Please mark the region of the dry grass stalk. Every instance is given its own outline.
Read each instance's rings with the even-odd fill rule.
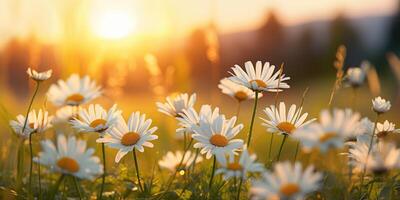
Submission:
[[[336,80],[332,89],[328,105],[330,108],[332,103],[336,90],[338,90],[341,86],[342,81],[344,73],[343,67],[344,69],[344,63],[346,56],[346,48],[344,45],[340,45],[337,50],[336,55],[336,59],[334,62],[334,66],[337,71],[336,76]]]

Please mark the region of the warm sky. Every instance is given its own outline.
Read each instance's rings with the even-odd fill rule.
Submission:
[[[278,15],[284,24],[289,25],[303,23],[308,21],[328,19],[335,17],[339,11],[351,17],[389,15],[397,9],[397,0],[112,0],[6,0],[0,0],[0,36],[3,40],[16,35],[21,36],[34,32],[44,39],[53,40],[59,36],[62,31],[61,26],[60,14],[63,9],[70,15],[81,16],[87,15],[88,27],[96,34],[112,34],[116,36],[135,32],[153,34],[173,33],[184,34],[197,26],[207,24],[211,18],[215,20],[219,29],[223,32],[228,32],[252,29],[260,25],[264,19],[268,10],[274,10]],[[118,29],[118,25],[108,19],[109,13],[116,19],[120,19],[122,26],[130,26],[116,33],[107,33],[107,29]],[[87,2],[79,6],[78,2]],[[69,7],[75,7],[72,9],[65,9]]]

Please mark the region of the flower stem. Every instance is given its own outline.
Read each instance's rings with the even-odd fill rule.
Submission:
[[[240,195],[243,181],[243,178],[241,178],[239,184],[238,188],[237,189],[237,193],[236,200],[239,200],[240,199]]]
[[[269,147],[268,156],[267,163],[273,160],[271,158],[272,146],[274,138],[274,133],[271,133],[271,137]]]
[[[82,195],[80,189],[79,188],[78,181],[77,181],[75,176],[72,176],[75,188],[79,195],[79,199],[81,200],[82,199]]]
[[[142,192],[144,191],[141,183],[140,177],[138,164],[137,159],[136,152],[134,148],[133,150],[133,154],[135,165],[137,178],[138,180],[138,184],[141,191]]]
[[[51,192],[49,200],[50,199],[55,199],[55,195],[57,192],[59,187],[65,176],[66,175],[62,174],[57,181],[53,188],[52,192]]]
[[[102,145],[102,153],[103,165],[104,173],[103,171],[102,181],[99,197],[100,200],[102,199],[104,188],[105,181],[106,175],[106,160],[105,149],[105,145],[104,143],[100,144]]]
[[[299,148],[299,143],[300,143],[298,140],[296,147],[295,155],[294,160],[295,163],[297,161],[297,157]]]
[[[280,159],[281,153],[285,142],[287,137],[289,137],[285,134],[282,140],[282,143],[281,143],[277,157],[277,159],[275,160],[279,161]]]
[[[32,140],[32,133],[30,133],[29,136],[29,141],[30,157],[30,162],[29,179],[29,185],[28,192],[29,198],[30,198],[32,190],[32,179],[33,163],[33,157]]]
[[[16,178],[17,191],[19,192],[22,185],[22,179],[24,172],[24,152],[25,154],[24,143],[25,139],[21,139],[20,142],[18,149],[17,169],[17,180]]]
[[[42,196],[41,187],[41,168],[40,170],[41,166],[40,168],[40,162],[38,162],[38,175],[39,189],[39,198],[40,200]]]
[[[247,147],[249,148],[251,140],[252,133],[255,117],[258,101],[258,96],[259,92],[257,91],[256,90],[255,95],[254,104],[252,116],[250,126],[250,128],[247,140]]]
[[[209,183],[209,188],[211,193],[211,188],[213,181],[215,172],[216,164],[216,156],[214,156],[213,159],[213,163],[212,168],[211,175]]]

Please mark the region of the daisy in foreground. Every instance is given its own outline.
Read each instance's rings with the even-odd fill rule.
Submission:
[[[231,97],[236,99],[239,103],[246,100],[253,99],[255,98],[255,92],[244,86],[236,83],[232,81],[227,78],[223,78],[225,79],[220,80],[220,84],[217,86],[223,91],[221,92]],[[258,98],[262,98],[262,94],[259,94]]]
[[[290,135],[297,129],[301,127],[309,124],[316,119],[312,119],[307,121],[306,120],[308,113],[302,113],[302,107],[296,109],[296,105],[292,104],[290,107],[288,112],[286,114],[286,107],[284,102],[280,102],[279,109],[272,105],[264,110],[265,114],[267,115],[267,119],[261,118],[264,122],[262,125],[266,127],[268,132],[273,133],[278,133],[286,135]]]
[[[48,70],[43,72],[37,72],[36,70],[29,68],[27,70],[27,75],[28,73],[29,77],[38,82],[44,81],[50,78],[52,74],[52,70]]]
[[[199,113],[192,107],[183,110],[180,116],[181,117],[176,118],[179,122],[180,127],[176,130],[178,138],[179,137],[183,137],[184,133],[188,133],[190,134],[194,133],[193,127],[198,125],[200,120],[200,116],[204,119],[208,121],[209,121],[217,116],[219,116],[219,108],[217,108],[213,111],[210,105],[202,105]]]
[[[174,117],[179,117],[181,113],[182,113],[184,109],[188,109],[194,106],[194,105],[196,101],[196,94],[193,94],[189,97],[190,96],[186,93],[182,93],[184,94],[180,94],[172,96],[172,95],[167,97],[166,99],[166,103],[157,102],[156,104],[158,108],[158,111],[167,115]]]
[[[72,74],[66,81],[60,80],[55,84],[51,85],[47,94],[48,99],[56,106],[62,106],[66,105],[75,106],[81,105],[90,101],[100,96],[102,92],[100,87],[96,83],[96,82],[90,79],[88,75],[81,78],[78,74]]]
[[[255,200],[276,199],[287,199],[300,200],[305,198],[309,194],[315,191],[317,191],[320,186],[320,183],[322,179],[322,174],[318,172],[314,172],[314,167],[310,166],[303,171],[301,163],[297,162],[293,165],[289,162],[281,162],[274,165],[274,172],[267,171],[263,175],[262,179],[253,182],[250,191],[251,199]]]
[[[255,154],[250,155],[246,147],[244,149],[241,154],[239,160],[235,160],[235,156],[231,154],[227,160],[226,157],[222,157],[224,158],[218,160],[221,166],[220,168],[216,170],[216,174],[223,174],[223,179],[227,180],[231,178],[239,178],[244,180],[247,179],[247,174],[250,173],[259,172],[263,172],[264,168],[263,164],[255,162],[257,158]]]
[[[10,125],[16,134],[25,138],[29,138],[30,134],[37,133],[42,133],[51,127],[52,116],[51,115],[50,117],[48,112],[41,109],[37,112],[34,110],[30,111],[27,119],[22,115],[18,115],[15,120],[10,120]]]
[[[235,83],[242,85],[254,91],[259,92],[265,91],[268,92],[272,92],[281,91],[281,89],[286,89],[291,87],[285,82],[291,78],[289,77],[285,77],[285,74],[283,74],[279,77],[281,71],[274,72],[275,66],[270,64],[269,62],[265,62],[263,66],[262,61],[257,61],[255,66],[255,68],[250,60],[245,63],[245,72],[239,65],[235,65],[232,69],[233,73],[230,74],[232,75],[229,79]]]
[[[82,109],[79,111],[79,115],[72,120],[71,121],[72,126],[80,132],[98,132],[102,137],[103,133],[117,123],[121,115],[122,111],[117,110],[117,105],[113,105],[107,112],[100,104],[91,104],[88,109]]]
[[[353,159],[351,165],[355,165],[354,171],[358,172],[362,172],[364,168],[369,172],[376,174],[384,174],[392,170],[400,168],[400,149],[396,148],[395,144],[389,143],[380,142],[380,143],[373,145],[369,153],[369,146],[365,143],[357,143],[353,145],[349,150],[349,157]]]
[[[119,149],[119,150],[115,158],[115,162],[119,162],[123,156],[132,151],[136,149],[141,152],[145,151],[144,150],[144,146],[152,148],[153,144],[149,142],[158,138],[158,136],[153,134],[157,129],[157,127],[150,128],[152,121],[151,119],[146,119],[144,114],[141,115],[139,111],[131,114],[129,118],[127,124],[121,116],[118,121],[114,127],[108,131],[106,136],[102,138],[97,139],[97,143],[104,143],[111,148]]]
[[[185,154],[181,151],[177,151],[174,153],[170,151],[165,155],[162,158],[158,163],[160,167],[170,170],[172,172],[178,171],[180,175],[184,175],[186,170],[190,168],[194,163],[198,163],[202,161],[204,159],[200,156],[195,154],[188,150]]]
[[[235,116],[230,119],[226,119],[224,115],[211,116],[200,116],[199,124],[193,127],[195,133],[191,136],[198,142],[194,144],[194,148],[201,148],[200,154],[206,154],[207,159],[211,158],[212,155],[222,158],[227,154],[234,154],[237,150],[243,146],[243,140],[239,139],[233,139],[243,128],[242,124],[235,126],[236,118]],[[214,113],[217,113],[219,109],[217,107],[214,111]]]
[[[323,152],[325,152],[331,148],[342,148],[345,142],[356,137],[358,130],[353,127],[357,127],[359,123],[360,116],[358,113],[354,113],[349,109],[342,110],[338,109],[334,109],[332,114],[327,110],[322,110],[320,114],[319,122],[314,122],[297,130],[293,133],[293,137],[298,139],[302,144],[305,151],[309,151],[313,149],[313,148],[317,148]]]
[[[93,156],[94,152],[93,148],[86,149],[86,142],[83,140],[77,140],[73,135],[67,139],[63,134],[59,134],[57,138],[57,144],[55,144],[50,140],[45,140],[41,142],[42,150],[44,151],[39,153],[39,156],[35,158],[35,161],[43,165],[47,166],[53,171],[61,173],[67,175],[71,175],[77,177],[81,179],[86,179],[93,180],[97,176],[103,173],[103,168],[98,157]]]

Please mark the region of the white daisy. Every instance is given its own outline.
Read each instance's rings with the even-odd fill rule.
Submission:
[[[220,84],[218,86],[222,91],[222,93],[226,94],[231,97],[235,98],[236,100],[240,102],[250,99],[254,99],[255,97],[255,92],[246,87],[242,85],[240,85],[226,78],[220,80]],[[263,94],[259,94],[257,98],[261,98]]]
[[[382,114],[390,110],[391,106],[391,105],[390,101],[388,101],[384,99],[379,96],[372,100],[373,108],[374,111],[379,114]]]
[[[349,150],[349,156],[352,160],[351,165],[355,166],[354,172],[362,172],[365,167],[367,171],[377,174],[382,174],[387,172],[391,170],[400,168],[400,149],[396,148],[395,144],[381,142],[373,146],[368,156],[369,149],[367,143],[357,143],[353,145]]]
[[[157,102],[156,104],[158,108],[158,111],[167,115],[174,117],[178,117],[182,113],[184,109],[188,109],[191,107],[193,107],[196,101],[196,95],[195,93],[190,96],[186,93],[182,93],[184,94],[180,94],[172,96],[168,96],[166,99],[166,103]]]
[[[39,82],[42,81],[46,80],[50,78],[52,74],[52,70],[48,70],[43,72],[37,72],[36,70],[29,68],[28,67],[27,71],[26,71],[30,78],[32,78],[34,80]]]
[[[319,122],[314,122],[297,130],[293,133],[293,137],[298,139],[302,143],[304,150],[308,151],[313,148],[317,148],[323,152],[325,152],[330,148],[339,148],[343,147],[344,143],[350,139],[356,137],[357,129],[353,127],[359,124],[360,115],[358,113],[354,113],[349,109],[342,110],[334,109],[332,114],[327,110],[321,111],[320,116]]]
[[[387,120],[385,120],[384,123],[377,123],[376,131],[375,133],[378,138],[383,138],[387,136],[388,134],[392,133],[396,133],[400,132],[400,130],[399,129],[395,129],[395,124],[390,122]]]
[[[140,112],[132,113],[128,120],[128,124],[121,116],[115,126],[107,131],[107,137],[97,139],[97,143],[104,143],[111,148],[118,149],[119,150],[115,158],[115,162],[119,162],[123,156],[134,149],[136,149],[141,152],[145,151],[144,150],[144,146],[152,148],[154,145],[150,141],[154,140],[158,138],[158,136],[153,134],[157,129],[157,127],[150,128],[152,121],[151,119],[146,119],[145,114],[140,115]]]
[[[40,152],[38,157],[34,158],[35,162],[48,166],[51,170],[65,174],[72,175],[79,178],[84,179],[88,179],[92,180],[98,175],[103,174],[103,168],[98,157],[93,156],[94,152],[94,149],[90,148],[86,150],[86,141],[82,140],[77,140],[73,135],[67,139],[63,134],[59,134],[57,138],[57,146],[50,140],[46,140],[41,142],[43,152]]]
[[[273,133],[277,133],[289,135],[293,133],[297,129],[311,123],[316,119],[310,119],[312,120],[305,121],[309,113],[302,113],[302,107],[296,109],[296,105],[292,104],[287,114],[286,113],[286,107],[284,102],[280,102],[279,109],[272,105],[264,110],[265,114],[266,114],[268,119],[261,118],[264,122],[262,125],[266,127],[268,132]]]
[[[179,117],[175,118],[180,122],[178,123],[180,127],[176,130],[178,138],[183,137],[184,132],[185,133],[189,133],[190,134],[194,133],[193,127],[198,125],[200,120],[200,116],[208,118],[208,122],[213,115],[214,117],[219,115],[219,110],[217,107],[213,112],[210,105],[202,105],[199,113],[192,107],[183,110]]]
[[[257,158],[255,154],[249,155],[247,148],[244,148],[244,149],[241,153],[239,160],[235,160],[235,156],[233,155],[229,155],[229,160],[226,159],[226,157],[223,157],[218,160],[221,166],[220,168],[216,170],[215,174],[223,174],[224,179],[227,180],[235,177],[240,178],[245,180],[247,178],[247,174],[250,173],[259,172],[263,172],[264,168],[263,164],[256,162]]]
[[[231,119],[226,119],[224,115],[211,115],[206,116],[200,116],[199,124],[193,127],[195,134],[192,134],[192,137],[198,142],[194,144],[194,148],[201,148],[201,154],[206,154],[206,158],[209,159],[213,154],[217,157],[222,157],[228,154],[234,154],[237,150],[243,146],[243,140],[239,139],[233,139],[241,130],[243,127],[242,123],[236,126],[235,127],[236,117],[232,117]],[[219,108],[216,108],[213,113],[217,113]]]
[[[63,123],[68,122],[74,119],[74,118],[79,116],[79,113],[81,109],[81,107],[71,106],[66,106],[59,108],[56,112],[55,117],[53,121],[53,122],[58,123],[65,122]]]
[[[359,87],[364,83],[367,76],[368,71],[370,67],[370,63],[367,61],[363,61],[361,65],[361,67],[357,67],[349,68],[346,73],[345,79],[344,79],[346,83],[350,86],[355,87]]]
[[[108,112],[99,104],[91,104],[88,109],[80,109],[79,116],[74,118],[71,122],[72,126],[80,132],[96,132],[102,134],[108,129],[112,127],[118,121],[122,111],[117,110],[117,105],[113,105]]]
[[[51,115],[50,117],[48,112],[41,109],[40,108],[38,112],[34,111],[36,110],[31,110],[28,115],[28,118],[26,124],[26,126],[25,123],[26,118],[22,115],[18,115],[15,120],[10,120],[10,125],[16,134],[26,138],[29,137],[30,134],[35,133],[42,133],[51,127],[52,116]],[[25,130],[24,128],[24,124],[25,126]]]
[[[72,105],[80,105],[88,102],[100,96],[102,92],[100,87],[96,83],[96,82],[90,79],[88,75],[81,78],[78,74],[73,74],[66,81],[60,80],[55,84],[51,85],[47,94],[48,99],[56,106]]]
[[[281,162],[274,165],[274,172],[267,171],[263,175],[262,179],[253,182],[250,191],[251,195],[251,199],[255,200],[276,199],[283,199],[300,200],[305,198],[309,194],[319,189],[322,178],[322,174],[318,172],[314,172],[314,167],[312,166],[307,167],[304,171],[300,162],[296,162],[294,166],[289,162]]]
[[[281,91],[281,89],[286,89],[291,87],[285,82],[291,78],[289,77],[285,77],[285,74],[282,74],[281,78],[279,78],[280,71],[274,72],[275,66],[267,62],[263,66],[261,61],[257,61],[255,68],[252,63],[253,62],[247,61],[245,65],[246,72],[238,65],[232,66],[233,73],[229,72],[232,76],[228,79],[238,84],[242,85],[254,91],[260,92],[264,91],[271,92]]]
[[[184,153],[181,151],[177,151],[174,153],[170,151],[165,155],[162,158],[158,163],[160,167],[170,170],[172,172],[179,171],[180,174],[183,174],[194,162],[197,163],[201,162],[204,159],[199,155],[198,154],[196,159],[196,154],[195,154],[190,151],[187,151],[184,158],[183,157]],[[177,168],[180,167],[179,169]]]

